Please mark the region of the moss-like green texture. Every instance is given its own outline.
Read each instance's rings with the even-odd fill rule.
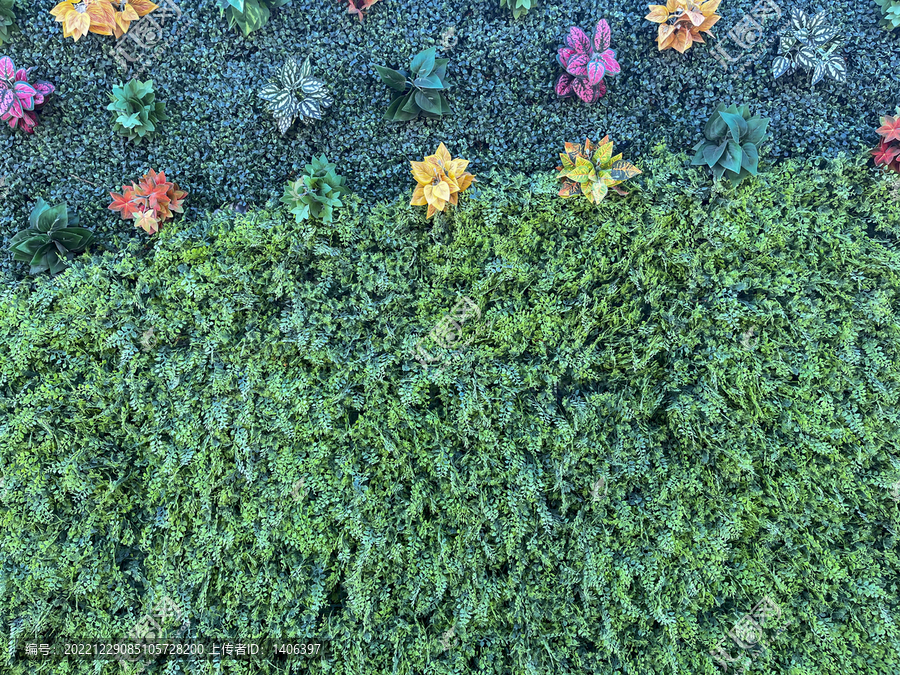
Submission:
[[[186,610],[194,636],[330,636],[330,655],[303,672],[411,675],[415,673],[719,673],[708,651],[724,637],[729,653],[745,655],[726,634],[766,594],[784,613],[764,628],[767,651],[754,657],[752,669],[789,675],[890,674],[900,669],[898,532],[900,511],[888,488],[900,479],[900,248],[900,212],[885,183],[842,163],[820,169],[791,162],[732,191],[710,193],[706,174],[660,148],[645,169],[644,189],[593,207],[557,197],[552,179],[484,175],[449,216],[425,223],[423,209],[389,201],[370,208],[351,198],[333,226],[297,224],[286,213],[225,214],[193,225],[167,224],[153,244],[82,259],[59,277],[24,281],[0,295],[0,620],[16,634],[123,635],[164,595]],[[419,365],[409,352],[450,310],[459,295],[474,299],[481,313],[462,324],[462,350],[440,373]],[[230,673],[288,672],[271,666],[232,666]],[[29,664],[3,662],[3,673],[37,673]],[[185,672],[209,672],[203,663],[181,662]],[[90,663],[53,672],[96,672]]]

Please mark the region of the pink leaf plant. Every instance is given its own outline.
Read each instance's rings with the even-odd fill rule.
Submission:
[[[615,52],[610,48],[611,32],[606,19],[601,19],[596,25],[592,40],[580,27],[571,27],[570,32],[566,39],[566,47],[561,47],[558,51],[557,60],[566,72],[561,75],[555,85],[557,95],[564,98],[576,95],[585,103],[591,104],[600,99],[606,92],[606,86],[602,79],[608,74],[613,75],[619,73],[621,69],[615,57]]]
[[[28,82],[29,74],[32,68],[16,70],[11,57],[5,56],[0,59],[0,119],[7,122],[12,129],[19,127],[27,133],[33,133],[38,120],[37,114],[46,100],[55,90],[54,85],[44,81],[38,81],[32,84]]]

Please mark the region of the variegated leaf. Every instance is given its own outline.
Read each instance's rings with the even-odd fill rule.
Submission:
[[[573,88],[577,96],[585,103],[590,104],[594,102],[596,94],[594,88],[590,85],[586,79],[578,79],[578,78],[573,81]]]
[[[846,64],[843,57],[836,55],[832,55],[825,63],[825,71],[829,78],[842,83],[846,82],[847,76]]]
[[[567,72],[570,74],[583,77],[587,75],[587,65],[590,59],[588,55],[584,54],[576,54],[570,59],[566,68]]]
[[[814,65],[813,74],[813,78],[811,84],[812,87],[819,82],[824,76],[826,71],[825,62],[821,61],[816,61]]]
[[[812,47],[805,46],[796,51],[795,58],[796,63],[802,67],[808,69],[814,68],[817,58],[816,52]]]
[[[791,62],[784,56],[776,56],[773,62],[773,75],[775,79],[779,78],[782,75],[789,69]]]
[[[308,118],[315,119],[321,119],[321,114],[319,106],[317,102],[311,99],[306,99],[299,104],[298,115]]]
[[[812,35],[823,28],[827,27],[826,22],[826,16],[824,11],[823,11],[816,14],[807,22],[805,26],[811,36]]]
[[[278,123],[279,130],[282,135],[286,133],[290,127],[293,121],[294,117],[292,116],[276,117],[277,125]]]
[[[809,21],[807,15],[803,11],[793,7],[790,18],[792,27],[798,31],[804,29]]]
[[[807,39],[810,46],[815,47],[820,47],[826,44],[837,36],[838,32],[838,29],[827,25],[823,25],[809,30]]]
[[[787,54],[790,50],[796,43],[796,40],[792,36],[788,35],[784,35],[780,37],[778,51],[776,52],[780,55]]]
[[[615,51],[610,49],[600,54],[600,58],[604,64],[607,73],[614,75],[619,73],[621,69],[620,65],[615,58]]]
[[[13,90],[3,89],[0,92],[0,115],[6,115],[14,106],[18,100]]]
[[[581,28],[572,26],[566,40],[567,45],[578,53],[587,55],[591,53],[591,41]]]
[[[295,114],[298,103],[291,93],[287,91],[283,91],[281,96],[272,101],[273,107],[273,112],[276,117]]]
[[[619,160],[613,164],[610,174],[613,179],[619,181],[625,181],[641,173],[639,169],[626,160]]]
[[[596,175],[594,171],[594,167],[592,163],[583,157],[578,157],[576,161],[576,165],[574,169],[570,170],[568,173],[569,178],[580,183],[595,179]]]
[[[601,142],[594,153],[592,160],[596,166],[605,166],[609,161],[612,155],[613,145],[611,141],[606,140]]]
[[[311,63],[310,58],[308,55],[300,69],[300,73],[299,74],[300,78],[307,78],[311,76]]]
[[[309,98],[317,102],[320,108],[324,109],[329,107],[333,104],[334,100],[329,94],[322,90],[322,91],[310,96]]]
[[[322,90],[325,86],[324,82],[314,78],[304,78],[299,86],[304,93],[308,95],[312,95],[317,93]]]
[[[593,86],[597,85],[602,79],[605,73],[605,65],[599,58],[595,58],[588,63],[587,68],[587,74],[588,82]]]
[[[573,85],[574,77],[568,73],[564,73],[558,78],[555,88],[556,94],[560,97],[566,97],[571,95],[573,91]]]
[[[609,48],[611,37],[611,31],[607,21],[604,19],[600,19],[595,28],[593,39],[593,47],[595,51],[602,52]]]
[[[276,101],[283,93],[287,93],[282,88],[275,84],[267,84],[257,93],[261,98],[267,101]]]
[[[604,199],[608,192],[608,188],[606,184],[601,181],[595,181],[591,186],[591,194],[592,194],[594,203],[598,203]]]
[[[304,79],[300,73],[300,68],[297,63],[293,58],[289,58],[284,64],[280,74],[280,78],[283,86],[287,89],[295,89],[299,87]]]
[[[576,195],[581,194],[581,188],[579,184],[575,182],[567,181],[563,185],[562,189],[559,192],[559,196],[565,198],[571,197]]]

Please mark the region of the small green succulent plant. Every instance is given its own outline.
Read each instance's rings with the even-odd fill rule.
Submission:
[[[107,108],[115,113],[113,125],[116,132],[134,142],[138,143],[156,131],[159,123],[168,119],[165,109],[165,103],[157,101],[152,80],[144,82],[134,79],[124,85],[114,86],[113,91],[110,95],[111,101]]]
[[[436,47],[432,47],[417,54],[412,60],[409,74],[403,70],[398,70],[376,65],[375,68],[383,82],[399,93],[393,100],[386,112],[385,118],[392,121],[405,121],[413,119],[421,115],[428,118],[438,118],[452,111],[443,91],[447,89],[446,71],[449,59],[436,59]]]
[[[9,41],[10,37],[21,31],[16,23],[16,18],[14,12],[15,4],[15,0],[0,0],[0,46]]]
[[[737,185],[749,175],[757,175],[759,157],[758,148],[766,138],[769,120],[756,116],[751,117],[748,105],[726,107],[724,103],[719,103],[704,129],[704,138],[693,147],[696,153],[692,161],[693,165],[708,166],[717,180],[724,176],[733,185]]]
[[[220,10],[220,15],[227,16],[230,28],[237,25],[245,37],[264,26],[268,21],[273,10],[288,3],[292,0],[217,0],[217,5]]]
[[[501,8],[508,9],[512,11],[514,19],[518,19],[530,9],[536,5],[536,0],[500,0],[500,4]]]
[[[336,164],[329,162],[324,155],[319,158],[315,158],[305,167],[306,173],[296,181],[288,182],[281,200],[289,209],[298,223],[312,218],[327,223],[333,222],[333,209],[343,205],[339,197],[350,193],[350,189],[345,185],[345,177],[335,174]]]
[[[14,260],[30,264],[30,274],[37,274],[48,270],[54,275],[68,268],[67,262],[76,253],[81,251],[95,239],[93,233],[85,228],[77,226],[78,220],[75,215],[69,215],[65,203],[50,207],[40,197],[29,217],[29,227],[17,233],[10,241],[10,247]]]
[[[882,17],[879,25],[886,30],[893,30],[900,27],[900,0],[874,0],[880,9]]]
[[[320,119],[323,110],[331,106],[334,101],[326,90],[324,82],[311,76],[312,67],[308,56],[300,67],[293,57],[286,61],[279,72],[279,76],[271,81],[257,94],[267,102],[267,106],[275,118],[282,135],[286,133],[297,118],[306,125]]]

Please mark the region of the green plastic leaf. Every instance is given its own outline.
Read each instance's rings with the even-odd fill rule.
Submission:
[[[408,113],[417,113],[421,111],[421,107],[417,103],[414,97],[417,92],[418,91],[412,90],[407,94],[405,96],[405,102],[402,108],[402,110]]]
[[[703,151],[703,162],[705,163],[711,168],[715,167],[726,151],[728,141],[724,140],[721,144],[717,145],[712,144],[705,147]]]
[[[432,74],[435,64],[436,47],[432,47],[417,54],[412,60],[411,69],[414,75],[418,77],[426,77]]]
[[[413,119],[418,116],[419,110],[412,98],[414,92],[411,91],[404,95],[396,97],[388,109],[386,114],[386,118],[392,121],[407,121]],[[405,109],[411,104],[412,111]]]
[[[721,141],[727,130],[727,126],[721,118],[719,113],[725,109],[724,104],[719,103],[715,111],[706,124],[704,130],[704,135],[706,139],[713,142],[717,142]]]
[[[742,153],[741,166],[754,176],[757,176],[759,157],[758,150],[755,144],[746,141],[741,147]]]
[[[407,82],[406,78],[401,72],[385,67],[376,65],[375,68],[384,83],[393,89],[403,92],[407,89]]]
[[[748,126],[742,115],[738,113],[720,112],[720,116],[727,126],[731,133],[731,137],[736,143],[740,143],[742,137],[748,133]]]
[[[435,60],[435,66],[434,70],[432,74],[438,76],[442,81],[446,76],[446,70],[450,59],[442,58]]]
[[[62,228],[53,233],[53,239],[61,244],[67,251],[76,252],[80,250],[93,240],[94,235],[88,230],[84,228],[77,227],[75,228]]]
[[[427,90],[424,90],[415,92],[415,103],[423,110],[437,115],[441,115],[441,104],[438,92]]]
[[[726,148],[719,162],[719,165],[736,173],[740,171],[742,159],[742,153],[741,146],[736,142],[729,139],[726,144]]]
[[[33,229],[37,229],[39,219],[42,214],[50,208],[48,204],[43,199],[39,197],[34,208],[32,210],[29,217],[29,226]]]
[[[769,120],[759,117],[755,117],[747,122],[748,128],[748,132],[746,140],[751,143],[758,146],[765,139]]]
[[[425,77],[419,77],[415,79],[413,83],[416,88],[425,89],[435,90],[444,88],[440,78],[435,74]]]

